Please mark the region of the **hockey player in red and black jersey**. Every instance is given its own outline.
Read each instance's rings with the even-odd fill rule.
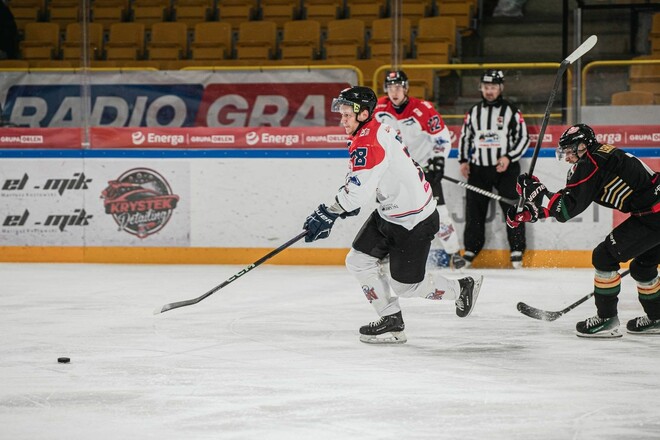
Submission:
[[[422,167],[426,179],[431,185],[433,193],[436,199],[440,222],[439,230],[432,244],[431,259],[438,263],[439,250],[443,249],[449,256],[449,263],[452,268],[461,269],[467,264],[460,254],[460,245],[458,235],[445,202],[442,185],[445,163],[451,149],[450,133],[441,116],[431,103],[408,95],[408,78],[404,71],[388,71],[385,77],[384,90],[387,95],[379,98],[375,111],[376,119],[397,129],[412,158]]]
[[[365,87],[353,87],[344,90],[333,100],[332,111],[341,113],[341,124],[348,135],[349,169],[344,185],[335,196],[331,205],[321,204],[306,220],[303,227],[307,231],[306,242],[327,238],[336,219],[356,215],[361,207],[377,199],[379,206],[369,217],[358,233],[346,258],[346,266],[360,283],[363,292],[381,318],[360,328],[360,341],[367,343],[402,343],[406,341],[401,310],[397,297],[421,297],[433,300],[454,297],[458,317],[467,317],[473,309],[482,283],[482,277],[467,277],[452,281],[436,273],[426,273],[426,262],[431,243],[438,230],[439,220],[431,188],[419,166],[413,161],[395,130],[391,126],[378,122],[373,116],[377,98],[372,89]],[[384,274],[380,262],[389,255],[390,263],[390,278]]]
[[[577,323],[576,334],[581,337],[605,338],[620,337],[617,308],[618,296],[621,288],[620,263],[630,261],[630,274],[637,284],[638,297],[646,315],[627,321],[627,332],[634,334],[660,334],[660,279],[657,274],[660,261],[660,173],[653,171],[638,158],[611,145],[599,143],[592,129],[583,123],[571,127],[562,134],[557,151],[558,159],[564,158],[573,165],[568,174],[566,187],[553,194],[534,177],[524,174],[518,177],[518,191],[524,199],[524,207],[519,213],[514,206],[507,213],[507,223],[513,229],[523,222],[534,222],[541,218],[552,217],[561,222],[566,222],[583,212],[592,202],[625,213],[630,213],[630,217],[613,229],[593,251],[592,262],[595,269],[594,284],[594,293],[597,315]]]

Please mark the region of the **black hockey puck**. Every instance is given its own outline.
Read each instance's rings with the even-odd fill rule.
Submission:
[[[60,357],[57,359],[58,363],[68,363],[70,362],[70,358],[68,357]]]

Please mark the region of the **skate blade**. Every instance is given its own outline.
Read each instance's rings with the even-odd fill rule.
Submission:
[[[379,335],[360,335],[360,341],[364,343],[373,344],[401,344],[406,342],[407,338],[404,332],[392,332],[386,333]]]
[[[633,331],[627,330],[626,332],[629,334],[634,335],[651,336],[655,336],[660,335],[660,329],[651,329],[653,330],[639,331]]]
[[[606,339],[619,338],[624,335],[620,332],[618,328],[611,330],[597,333],[593,334],[585,334],[576,332],[576,336],[583,338],[600,339]]]

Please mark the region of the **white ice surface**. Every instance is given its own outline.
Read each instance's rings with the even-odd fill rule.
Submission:
[[[153,316],[155,306],[199,296],[244,268],[237,266],[191,266],[0,264],[0,439],[398,439],[660,439],[660,337],[627,335],[617,340],[584,340],[573,335],[575,322],[595,314],[592,300],[554,322],[538,322],[516,312],[517,301],[556,311],[592,290],[592,270],[484,270],[484,284],[473,315],[463,319],[456,317],[453,304],[419,299],[401,299],[409,343],[395,346],[371,346],[358,342],[358,327],[376,318],[357,283],[342,267],[305,267],[261,266],[196,305]],[[618,312],[622,323],[642,314],[632,279],[626,277]],[[71,364],[57,364],[59,356],[70,356]]]

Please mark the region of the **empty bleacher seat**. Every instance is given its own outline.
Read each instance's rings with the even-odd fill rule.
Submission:
[[[219,20],[227,22],[231,24],[233,30],[237,30],[240,24],[243,22],[251,20],[255,16],[257,5],[257,0],[218,0],[218,10]]]
[[[36,22],[42,19],[46,15],[45,0],[10,0],[8,4],[20,33],[24,30],[27,23]]]
[[[363,20],[353,19],[345,19],[341,20],[333,20],[328,23],[327,36],[323,44],[323,49],[325,53],[325,58],[337,60],[338,59],[344,59],[351,60],[361,58],[364,52],[364,42],[365,28]]]
[[[299,1],[295,0],[260,0],[261,16],[263,20],[275,22],[278,28],[282,28],[285,22],[298,18],[300,12],[299,9]]]
[[[232,34],[231,25],[226,22],[205,22],[196,24],[193,39],[191,43],[191,58],[194,60],[210,60],[208,61],[221,60],[230,57],[232,53]]]
[[[132,13],[133,21],[144,24],[146,30],[150,30],[153,24],[168,20],[170,16],[170,0],[133,0],[132,7]]]
[[[80,4],[79,0],[49,0],[48,7],[48,18],[50,22],[57,23],[60,27],[63,31],[69,23],[79,23],[81,16]]]
[[[83,25],[80,23],[71,23],[66,26],[65,37],[62,46],[62,58],[65,60],[81,60],[83,53]],[[87,26],[88,55],[90,59],[101,59],[103,52],[103,26],[99,23],[95,23],[89,22]]]
[[[458,31],[464,36],[470,35],[473,30],[473,25],[472,21],[474,14],[473,6],[468,2],[440,2],[438,5],[438,16],[451,17],[455,18]]]
[[[106,59],[111,60],[135,60],[144,58],[145,27],[144,23],[127,22],[115,23],[110,25],[109,37],[106,46]]]
[[[326,28],[330,21],[338,19],[342,17],[343,3],[341,0],[306,0],[303,2],[304,6],[304,15],[306,19],[318,21],[322,28]]]
[[[174,0],[173,7],[173,17],[174,21],[185,23],[189,29],[193,29],[196,24],[202,22],[213,20],[216,15],[215,0]]]
[[[151,60],[175,60],[187,58],[188,44],[186,23],[180,22],[161,22],[152,24],[150,41],[147,46],[148,52],[148,58]]]
[[[423,58],[433,60],[434,63],[439,63],[444,64],[449,62],[450,57],[456,53],[456,26],[454,17],[445,17],[438,16],[434,17],[426,17],[419,20],[417,35],[415,39],[415,53],[417,58]]]
[[[366,28],[371,28],[373,21],[380,18],[384,17],[387,9],[387,0],[346,0],[346,14],[348,18],[358,19],[363,21]]]
[[[250,21],[239,24],[238,38],[236,42],[236,59],[241,60],[268,60],[273,58],[276,50],[277,30],[277,26],[275,22],[269,21]]]
[[[58,24],[52,23],[32,22],[25,25],[24,39],[20,44],[23,59],[31,60],[40,59],[52,60],[59,57],[59,51],[60,47],[59,38],[59,28]]]
[[[315,59],[318,55],[320,46],[321,27],[319,21],[309,20],[289,21],[284,24],[283,35],[280,45],[281,58],[284,60],[303,60],[305,61]]]
[[[654,105],[654,94],[650,92],[638,91],[623,91],[612,94],[611,99],[611,104],[614,106],[645,105]]]
[[[128,17],[130,11],[129,0],[94,0],[91,5],[92,22],[102,24],[104,31],[109,31],[110,25],[114,23],[125,21]]]
[[[369,49],[370,57],[383,58],[392,56],[392,45],[395,38],[393,28],[394,20],[391,18],[373,20],[372,26],[371,37],[368,43]],[[398,36],[398,40],[399,53],[403,55],[402,58],[405,58],[409,51],[411,39],[411,25],[409,19],[403,18],[399,21],[400,27]]]
[[[400,13],[402,17],[407,18],[410,22],[412,27],[417,27],[417,24],[420,19],[431,14],[433,9],[433,0],[402,0]]]

